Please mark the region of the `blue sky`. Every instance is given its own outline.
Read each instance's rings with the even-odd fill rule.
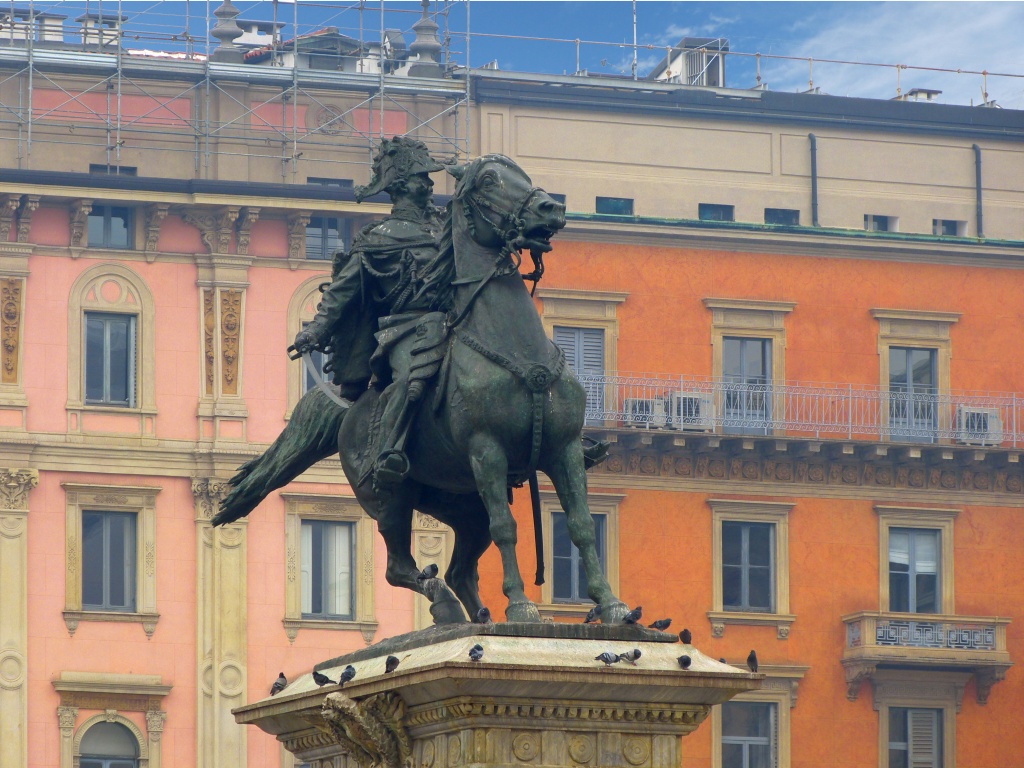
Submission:
[[[685,36],[724,37],[735,54],[727,59],[727,85],[744,89],[756,85],[755,53],[761,53],[761,78],[774,91],[803,91],[812,83],[829,94],[887,99],[915,87],[941,89],[941,102],[960,104],[979,103],[985,85],[989,95],[1005,108],[1024,109],[1024,2],[661,2],[637,1],[638,70],[642,77],[664,56],[665,49]],[[501,69],[562,74],[576,70],[576,48],[573,39],[603,43],[580,43],[580,66],[592,72],[629,74],[633,56],[631,46],[633,36],[632,3],[628,0],[473,0],[451,2],[448,18],[454,60],[465,61],[467,14],[471,30],[470,61],[475,67],[496,59]],[[204,36],[206,11],[218,7],[219,0],[182,2],[124,1],[119,6],[130,18],[127,28],[141,31],[137,46],[169,49],[169,32],[182,29],[186,8],[194,35]],[[297,7],[300,34],[329,25],[355,37],[378,38],[380,25],[379,2],[333,2],[300,0]],[[419,16],[419,2],[386,0],[385,26],[408,30]],[[271,18],[276,4],[268,0],[233,0],[245,18]],[[49,8],[73,17],[84,10],[85,0],[70,3],[35,0],[35,8]],[[972,75],[896,68],[897,64],[953,70],[973,70],[1020,75],[1009,77]],[[292,36],[295,4],[276,2],[278,19],[287,22],[285,37]],[[90,10],[117,11],[117,0],[90,0]],[[883,66],[827,64],[824,59],[891,65]],[[768,54],[803,59],[795,61],[766,58]],[[545,41],[516,40],[515,36],[550,38]],[[812,71],[806,58],[815,59]]]

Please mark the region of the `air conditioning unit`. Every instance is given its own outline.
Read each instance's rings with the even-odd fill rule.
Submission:
[[[660,398],[625,398],[624,403],[625,408],[624,425],[628,427],[645,428],[663,428],[666,424],[666,418],[665,399]]]
[[[956,411],[956,438],[959,443],[973,445],[999,445],[1003,440],[1003,427],[1001,414],[999,409],[959,405]]]
[[[668,423],[671,428],[692,431],[710,432],[714,430],[714,407],[713,394],[709,392],[692,392],[679,391],[671,393],[669,400],[669,414]]]

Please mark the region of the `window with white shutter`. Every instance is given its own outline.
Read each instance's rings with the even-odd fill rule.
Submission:
[[[888,768],[942,768],[942,730],[943,710],[900,707],[890,707],[889,712],[889,725]]]
[[[556,345],[560,347],[566,356],[566,360],[585,388],[587,396],[586,415],[586,424],[600,423],[605,418],[604,409],[604,389],[605,333],[604,329],[561,326],[555,326],[553,335]]]

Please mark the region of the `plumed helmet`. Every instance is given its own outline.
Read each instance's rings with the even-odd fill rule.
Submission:
[[[418,140],[402,136],[397,136],[389,140],[383,139],[372,164],[373,176],[368,186],[355,186],[355,199],[360,202],[366,198],[387,190],[395,182],[420,173],[430,173],[443,170],[444,166],[431,157],[425,144]]]

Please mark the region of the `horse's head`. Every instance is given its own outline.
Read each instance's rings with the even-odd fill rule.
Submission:
[[[513,161],[501,154],[484,155],[464,165],[449,166],[446,170],[458,180],[454,195],[455,202],[462,207],[474,240],[483,245],[491,247],[507,247],[518,252],[528,248],[531,252],[543,253],[551,250],[550,238],[565,225],[565,207],[541,189],[533,186],[529,176]]]

